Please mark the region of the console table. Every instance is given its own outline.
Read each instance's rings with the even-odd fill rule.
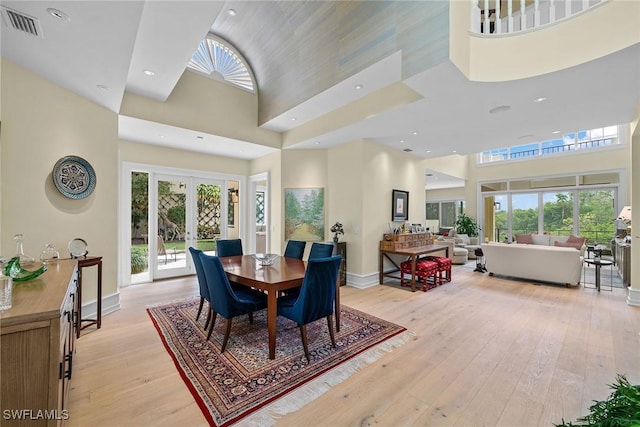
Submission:
[[[77,289],[78,301],[76,325],[76,334],[79,339],[81,330],[95,324],[99,330],[101,326],[102,302],[102,256],[83,256],[77,258],[78,266],[78,284]],[[83,269],[97,265],[97,295],[96,299],[97,305],[96,317],[92,319],[82,317],[82,309]]]
[[[449,247],[440,245],[423,245],[425,246],[420,246],[392,249],[383,249],[382,246],[379,250],[379,283],[382,284],[385,276],[386,277],[398,278],[392,274],[397,271],[401,271],[400,267],[389,255],[393,254],[406,256],[411,262],[411,288],[412,292],[415,292],[415,279],[416,263],[420,256],[436,252],[444,251],[446,257],[449,257]],[[388,259],[395,267],[397,269],[387,272],[384,271],[384,258]]]

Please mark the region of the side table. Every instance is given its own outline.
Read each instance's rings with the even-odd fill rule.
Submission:
[[[87,327],[95,324],[99,330],[101,326],[102,304],[102,256],[83,256],[77,258],[78,264],[78,281],[77,292],[78,298],[76,328],[77,338],[79,338],[81,330]],[[82,317],[82,293],[83,285],[82,281],[83,273],[83,268],[97,266],[97,306],[96,317],[95,319],[85,318]]]
[[[591,265],[595,266],[595,287],[599,293],[601,289],[601,266],[613,266],[613,261],[605,259],[595,258],[585,258],[584,261],[586,265],[582,268],[587,268],[587,265]],[[613,278],[611,274],[611,279],[610,286],[608,290],[612,291],[613,285],[612,286]],[[586,288],[586,279],[585,281],[586,274],[583,273],[583,282]]]

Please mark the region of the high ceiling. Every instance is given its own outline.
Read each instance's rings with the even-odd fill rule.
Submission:
[[[385,42],[371,42],[382,38],[372,30],[371,22],[389,21],[387,11],[397,14],[396,20],[407,19],[426,4],[446,6],[447,2],[396,2],[407,7],[390,9],[395,2],[189,1],[3,1],[1,56],[118,114],[125,91],[162,101],[168,98],[200,41],[210,31],[230,41],[251,65],[259,87],[262,127],[283,133],[284,148],[322,148],[364,138],[424,158],[473,153],[486,149],[554,138],[552,131],[569,131],[630,122],[640,99],[640,44],[583,65],[538,77],[500,83],[471,82],[448,60],[438,60],[436,65],[419,69],[407,67],[408,50],[397,50]],[[204,148],[183,142],[193,139],[193,130],[171,128],[171,138],[158,139],[160,124],[120,120],[120,136],[139,141],[238,157],[233,144],[241,144],[246,148],[240,158],[257,158],[272,149],[249,142],[209,135],[207,139],[221,142]],[[335,127],[317,127],[317,132],[296,138],[289,138],[304,124],[322,117],[339,117],[341,109],[390,88],[397,92],[398,84],[414,97],[410,101],[381,107],[374,112],[364,111],[348,120],[335,120]],[[7,26],[5,7],[33,17],[41,29],[41,36],[28,35]],[[424,30],[393,34],[405,46],[421,42]],[[315,27],[338,36],[327,38],[327,46],[311,36]],[[331,57],[336,37],[347,51]],[[512,107],[499,115],[488,111],[503,104]],[[328,61],[339,62],[340,70],[320,66]],[[270,82],[280,83],[287,91],[276,91]],[[289,87],[281,76],[298,78]],[[314,64],[315,75],[304,66],[310,61]],[[545,102],[533,102],[538,97],[547,97]],[[154,76],[146,75],[143,70],[153,70]],[[347,28],[350,22],[358,22],[357,26]]]

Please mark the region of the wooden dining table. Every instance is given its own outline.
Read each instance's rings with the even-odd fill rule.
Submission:
[[[277,298],[281,291],[301,286],[305,275],[306,267],[306,262],[298,259],[280,256],[275,259],[272,265],[262,267],[252,254],[239,256],[219,257],[229,280],[242,285],[262,290],[267,293],[267,317],[269,348],[269,359],[275,359],[275,353],[277,329]],[[336,328],[339,332],[340,324],[340,311],[339,282],[337,282],[335,304]]]

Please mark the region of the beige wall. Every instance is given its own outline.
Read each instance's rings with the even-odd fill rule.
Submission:
[[[277,148],[281,147],[281,137],[279,133],[263,129],[258,127],[257,95],[229,85],[186,71],[166,101],[162,102],[129,93],[125,93],[120,112],[122,115],[231,138]]]
[[[66,247],[70,240],[80,237],[87,241],[90,255],[103,255],[103,296],[117,293],[116,271],[118,183],[117,168],[117,118],[115,114],[45,80],[3,59],[2,64],[2,154],[1,165],[2,207],[0,225],[2,231],[1,254],[11,256],[17,251],[12,237],[17,233],[24,234],[24,252],[38,259],[46,243],[55,243],[62,257],[70,257]],[[97,176],[97,184],[94,192],[84,200],[73,200],[62,196],[53,185],[51,174],[54,165],[62,156],[78,155],[92,164]],[[95,300],[95,274],[85,274],[84,302]]]

